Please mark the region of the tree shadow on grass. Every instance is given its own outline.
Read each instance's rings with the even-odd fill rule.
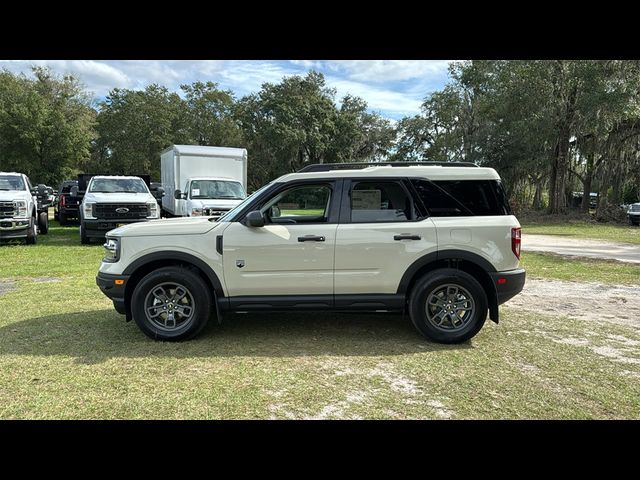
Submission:
[[[75,357],[77,362],[89,364],[98,363],[114,358],[168,357],[179,358],[234,357],[378,356],[390,356],[442,350],[472,348],[472,342],[456,345],[442,345],[425,340],[415,329],[407,316],[387,314],[351,314],[322,312],[250,314],[226,314],[222,326],[212,321],[196,339],[183,342],[157,342],[146,337],[133,322],[126,323],[123,317],[110,310],[93,311],[54,315],[20,321],[0,327],[0,355],[28,355],[37,356],[58,355]]]

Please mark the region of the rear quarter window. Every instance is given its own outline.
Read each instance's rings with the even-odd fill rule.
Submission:
[[[413,185],[417,192],[420,199],[428,211],[431,217],[476,215],[481,216],[511,215],[511,211],[503,188],[500,182],[495,180],[464,180],[431,182],[423,180],[411,180]]]

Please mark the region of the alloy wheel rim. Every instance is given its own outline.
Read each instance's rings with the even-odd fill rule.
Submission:
[[[194,298],[190,291],[185,286],[175,282],[165,282],[155,286],[150,290],[145,299],[145,314],[148,321],[155,327],[163,331],[173,332],[187,328],[194,321],[195,305]]]
[[[465,328],[473,317],[475,312],[475,302],[469,291],[457,284],[445,284],[438,287],[428,294],[425,307],[427,319],[431,325],[440,330],[451,332],[459,331]]]

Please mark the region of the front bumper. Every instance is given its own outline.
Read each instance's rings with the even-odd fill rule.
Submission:
[[[29,230],[30,224],[30,220],[26,219],[2,219],[0,222],[0,239],[26,238]]]
[[[522,291],[525,283],[526,273],[524,269],[517,269],[512,271],[500,272],[488,272],[496,289],[497,301],[498,305],[502,304],[506,302]]]
[[[112,220],[97,220],[93,219],[89,220],[83,220],[85,235],[91,238],[104,238],[107,232],[116,228],[119,226],[135,223],[146,222],[152,219],[143,218],[145,219],[134,219]]]
[[[125,297],[125,289],[130,276],[128,275],[120,275],[106,274],[99,271],[96,277],[96,283],[104,295],[111,299],[117,312],[121,314],[126,314]],[[117,280],[122,282],[115,283]]]

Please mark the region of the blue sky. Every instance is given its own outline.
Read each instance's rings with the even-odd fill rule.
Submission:
[[[193,61],[189,60],[157,61],[111,60],[107,61],[89,60],[46,60],[40,61],[0,60],[0,69],[5,68],[13,72],[30,73],[30,66],[34,64],[48,66],[56,73],[74,73],[97,98],[102,98],[113,88],[141,89],[152,83],[159,83],[175,91],[179,91],[179,85],[199,80],[217,82],[222,88],[232,90],[238,97],[258,91],[263,82],[278,82],[285,76],[305,73],[311,69],[323,72],[330,87],[336,88],[338,100],[347,93],[361,97],[368,103],[370,109],[394,120],[418,113],[423,100],[429,93],[443,88],[447,81],[447,69],[449,62],[441,60],[295,60],[291,61],[247,60],[236,61],[226,60]]]

